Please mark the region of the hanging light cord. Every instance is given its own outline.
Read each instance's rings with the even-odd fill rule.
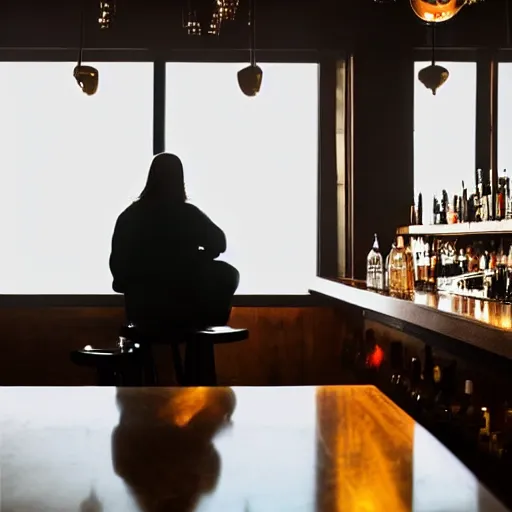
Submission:
[[[510,48],[511,42],[511,31],[510,10],[510,0],[506,0],[505,4],[506,14],[506,42],[507,48]]]
[[[250,0],[250,12],[249,23],[251,28],[250,35],[250,62],[252,66],[256,66],[256,32],[255,19],[256,15],[255,8],[255,0]]]
[[[78,66],[82,66],[83,52],[84,41],[85,23],[85,17],[84,13],[85,7],[85,1],[84,1],[82,6],[80,18],[80,44],[78,58]]]
[[[435,65],[435,61],[436,53],[435,55],[436,47],[436,25],[434,22],[432,25],[432,65]]]

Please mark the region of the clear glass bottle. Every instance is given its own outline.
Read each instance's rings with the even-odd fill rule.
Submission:
[[[382,255],[380,252],[377,234],[375,234],[373,246],[367,257],[367,287],[370,289],[382,290],[384,285],[383,278],[383,260]]]
[[[384,289],[388,291],[389,291],[390,287],[390,258],[392,253],[395,248],[396,247],[394,242],[393,241],[391,248],[391,249],[387,256],[385,261],[384,274]]]
[[[389,291],[392,296],[400,296],[403,288],[403,277],[405,266],[405,250],[403,244],[403,237],[398,237],[396,246],[393,246],[389,258]],[[401,239],[401,245],[399,244]]]
[[[390,254],[389,273],[389,290],[391,295],[402,298],[408,298],[413,294],[414,288],[414,271],[413,256],[410,248],[405,249],[403,236],[398,236],[396,246]]]

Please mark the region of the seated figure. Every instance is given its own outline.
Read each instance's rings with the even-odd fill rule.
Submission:
[[[157,329],[164,325],[179,328],[201,328],[226,324],[230,315],[232,298],[239,284],[239,272],[226,262],[216,260],[226,249],[226,238],[224,232],[198,208],[187,201],[182,162],[173,154],[161,153],[154,158],[150,168],[147,183],[139,198],[128,207],[118,218],[114,230],[110,260],[114,291],[124,294],[128,321],[150,329]]]

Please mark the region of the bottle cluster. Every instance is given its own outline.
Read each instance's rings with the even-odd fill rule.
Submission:
[[[451,197],[446,189],[433,197],[433,201],[430,219],[426,219],[427,223],[435,225],[478,222],[485,221],[498,221],[512,218],[512,201],[510,187],[510,181],[505,168],[500,174],[494,191],[490,172],[484,176],[483,169],[477,169],[475,177],[475,186],[472,192],[467,190],[464,181],[460,190]],[[417,202],[411,209],[410,225],[423,225],[423,198],[420,192]]]

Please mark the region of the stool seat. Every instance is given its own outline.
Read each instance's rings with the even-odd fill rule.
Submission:
[[[217,326],[202,328],[175,328],[171,325],[161,327],[157,330],[141,329],[135,324],[122,325],[119,334],[120,336],[133,342],[140,343],[163,344],[176,343],[181,344],[192,340],[220,344],[242,341],[248,338],[249,334],[248,329],[242,328],[235,328],[228,326]]]
[[[250,332],[244,328],[235,328],[227,326],[215,326],[195,329],[191,328],[183,329],[162,325],[149,329],[128,323],[120,328],[118,346],[110,349],[96,349],[89,346],[71,353],[71,361],[80,366],[96,367],[101,385],[137,385],[142,382],[146,385],[158,385],[158,378],[152,355],[151,344],[166,344],[171,346],[176,379],[180,385],[199,386],[213,386],[217,384],[214,349],[215,345],[242,341],[248,338]],[[179,348],[180,344],[186,344],[184,369]]]
[[[242,328],[234,328],[227,326],[223,326],[219,327],[210,327],[194,331],[188,331],[183,334],[186,340],[192,339],[199,342],[210,342],[214,344],[221,344],[242,341],[248,338],[249,334],[248,329]]]
[[[71,361],[80,366],[96,366],[99,364],[119,364],[121,361],[132,360],[140,355],[133,349],[124,352],[121,348],[103,349],[87,349],[85,348],[71,352]]]
[[[107,349],[103,349],[87,347],[79,350],[72,351],[70,355],[71,361],[79,366],[92,367],[96,368],[98,375],[99,385],[124,385],[130,382],[126,380],[131,378],[131,383],[135,384],[141,380],[137,377],[134,377],[142,366],[143,359],[142,352],[138,347],[131,346],[127,348],[117,347]]]
[[[250,336],[247,328],[235,328],[228,326],[213,326],[202,328],[176,328],[172,324],[166,325],[162,324],[149,329],[144,326],[140,327],[134,324],[129,324],[121,327],[120,336],[142,346],[154,344],[170,344],[172,348],[175,373],[179,384],[194,386],[208,385],[216,385],[217,381],[216,375],[214,346],[218,344],[232,343],[245,340]],[[181,343],[186,345],[184,369],[178,347]]]

